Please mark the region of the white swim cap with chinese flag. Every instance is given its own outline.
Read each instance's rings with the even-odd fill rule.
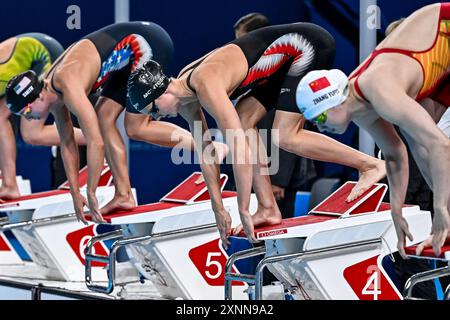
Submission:
[[[334,69],[332,70],[325,70],[311,71],[303,77],[298,86],[296,92],[296,100],[298,108],[307,120],[311,120],[317,117],[324,112],[339,105],[346,100],[348,93],[347,87],[348,85],[348,77],[340,70]]]

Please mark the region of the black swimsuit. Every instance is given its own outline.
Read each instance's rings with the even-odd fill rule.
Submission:
[[[173,44],[171,39],[167,32],[157,24],[149,22],[125,22],[107,26],[88,35],[84,39],[90,40],[95,46],[101,58],[101,69],[97,80],[91,89],[91,93],[100,93],[100,96],[110,98],[125,107],[127,112],[136,113],[140,113],[131,104],[127,96],[127,83],[130,73],[137,68],[142,66],[147,61],[152,59],[161,64],[164,69],[168,68],[173,56]],[[53,84],[54,89],[57,90]]]
[[[324,29],[314,24],[308,23],[296,23],[266,27],[251,32],[229,43],[239,46],[246,57],[249,69],[245,78],[229,97],[233,100],[243,96],[254,96],[267,110],[274,109],[283,111],[300,113],[296,103],[296,88],[302,77],[312,70],[330,69],[334,60],[336,47],[334,38]],[[194,69],[204,61],[206,57],[195,64],[184,70],[180,76],[190,70],[186,84],[195,92],[190,83],[190,78]]]

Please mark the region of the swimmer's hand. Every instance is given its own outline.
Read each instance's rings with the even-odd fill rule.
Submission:
[[[252,217],[249,213],[241,213],[240,211],[241,224],[234,231],[234,235],[238,235],[242,230],[243,229],[246,235],[249,242],[252,243],[256,243],[257,241],[255,237],[254,229],[254,225]]]
[[[401,214],[393,213],[391,213],[397,235],[398,241],[397,245],[398,251],[401,256],[403,259],[407,259],[407,256],[405,250],[406,242],[406,238],[407,236],[410,241],[414,241],[412,234],[410,233],[408,224],[406,220]]]
[[[227,210],[223,209],[214,210],[214,211],[217,227],[219,231],[222,244],[225,249],[225,250],[229,248],[230,242],[228,238],[231,234],[231,224],[232,220],[230,215]]]
[[[442,246],[444,245],[449,232],[450,224],[450,217],[446,211],[442,212],[435,209],[433,219],[432,230],[431,234],[432,238],[431,245],[432,243],[433,250],[436,256],[440,256]]]
[[[78,191],[79,192],[71,192],[75,212],[77,219],[78,223],[80,221],[86,225],[88,224],[88,223],[85,217],[84,210],[84,206],[85,206],[89,205],[85,197]]]
[[[92,217],[92,220],[97,223],[104,223],[105,221],[102,216],[98,207],[98,201],[96,197],[95,192],[89,192],[89,190],[87,194],[88,198],[89,210]]]

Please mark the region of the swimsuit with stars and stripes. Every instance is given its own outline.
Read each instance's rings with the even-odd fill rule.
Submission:
[[[251,32],[229,43],[237,45],[243,52],[248,62],[248,71],[245,78],[230,96],[231,100],[252,96],[256,98],[267,110],[273,109],[290,112],[300,113],[296,103],[296,88],[302,77],[312,70],[330,69],[334,61],[336,48],[334,38],[324,29],[314,24],[308,23],[295,23],[291,24],[268,26]],[[187,79],[187,84],[193,92],[195,92],[190,83],[190,78],[194,69],[203,62],[207,56],[203,59],[183,70],[180,76],[186,72],[191,71]]]
[[[132,105],[127,96],[127,82],[131,72],[140,67],[147,61],[151,59],[155,60],[165,68],[168,68],[173,55],[173,43],[167,32],[161,27],[155,23],[138,21],[140,22],[131,22],[119,23],[107,26],[88,35],[84,39],[90,40],[95,46],[100,56],[101,62],[101,67],[97,80],[93,85],[91,89],[91,94],[97,93],[101,96],[111,99],[125,107],[127,112],[134,113],[139,113]]]

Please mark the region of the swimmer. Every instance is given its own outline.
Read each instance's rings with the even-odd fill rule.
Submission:
[[[9,200],[18,198],[20,194],[16,180],[16,146],[14,133],[10,121],[11,113],[21,110],[9,110],[6,105],[5,90],[8,81],[15,76],[25,71],[32,70],[39,76],[43,75],[50,67],[52,62],[56,60],[64,50],[58,41],[47,35],[40,33],[27,33],[10,38],[0,43],[0,135],[2,138],[0,144],[0,170],[2,174],[2,184],[0,188],[0,199]],[[53,125],[45,125],[45,117],[39,120],[27,121],[21,118],[20,125],[20,129],[23,140],[27,143],[35,145],[41,145],[48,146],[59,145],[60,141],[56,127]],[[84,137],[79,129],[75,129],[75,137],[77,144],[81,145],[85,144]]]
[[[405,137],[417,163],[424,177],[434,193],[433,205],[435,210],[431,235],[427,242],[431,244],[436,255],[440,254],[440,249],[447,239],[450,225],[449,209],[450,193],[449,175],[450,159],[450,140],[438,127],[429,109],[422,106],[425,100],[436,102],[438,106],[450,106],[450,3],[438,3],[421,8],[404,20],[348,78],[343,72],[336,70],[313,71],[304,77],[297,88],[297,100],[298,106],[308,120],[315,122],[322,131],[344,132],[351,121],[368,131],[382,151],[385,159],[390,187],[392,217],[398,237],[398,248],[401,255],[407,257],[404,250],[406,238],[413,240],[406,221],[402,216],[402,210],[408,183],[408,161],[406,148],[396,132],[393,125],[398,126]]]
[[[244,132],[245,128],[254,128],[260,119],[272,108],[276,108],[274,128],[280,130],[280,146],[286,150],[308,158],[344,164],[358,169],[362,174],[359,184],[352,194],[354,199],[385,175],[383,162],[345,146],[323,135],[302,130],[304,120],[295,104],[295,89],[302,76],[310,70],[332,65],[335,52],[335,43],[333,37],[321,27],[308,23],[296,23],[284,25],[270,26],[253,31],[211,52],[185,67],[176,78],[169,78],[163,73],[164,68],[154,61],[150,61],[132,73],[129,83],[130,100],[136,109],[155,118],[180,114],[188,122],[192,133],[196,122],[202,124],[203,134],[208,132],[202,108],[212,115],[222,131],[232,132],[233,138],[226,139],[232,153],[233,167],[238,195],[238,205],[242,226],[250,241],[254,241],[254,226],[276,224],[282,220],[272,192],[269,176],[256,173],[249,161],[251,154]],[[222,202],[219,184],[219,165],[202,163],[201,167],[208,187],[217,224],[225,248],[229,243],[228,237],[231,233],[231,219]],[[258,210],[253,216],[248,212],[252,182],[258,199]],[[210,143],[207,138],[201,146],[197,146],[200,156]],[[232,105],[232,99],[240,99],[237,108]],[[258,162],[257,167],[264,166]]]

